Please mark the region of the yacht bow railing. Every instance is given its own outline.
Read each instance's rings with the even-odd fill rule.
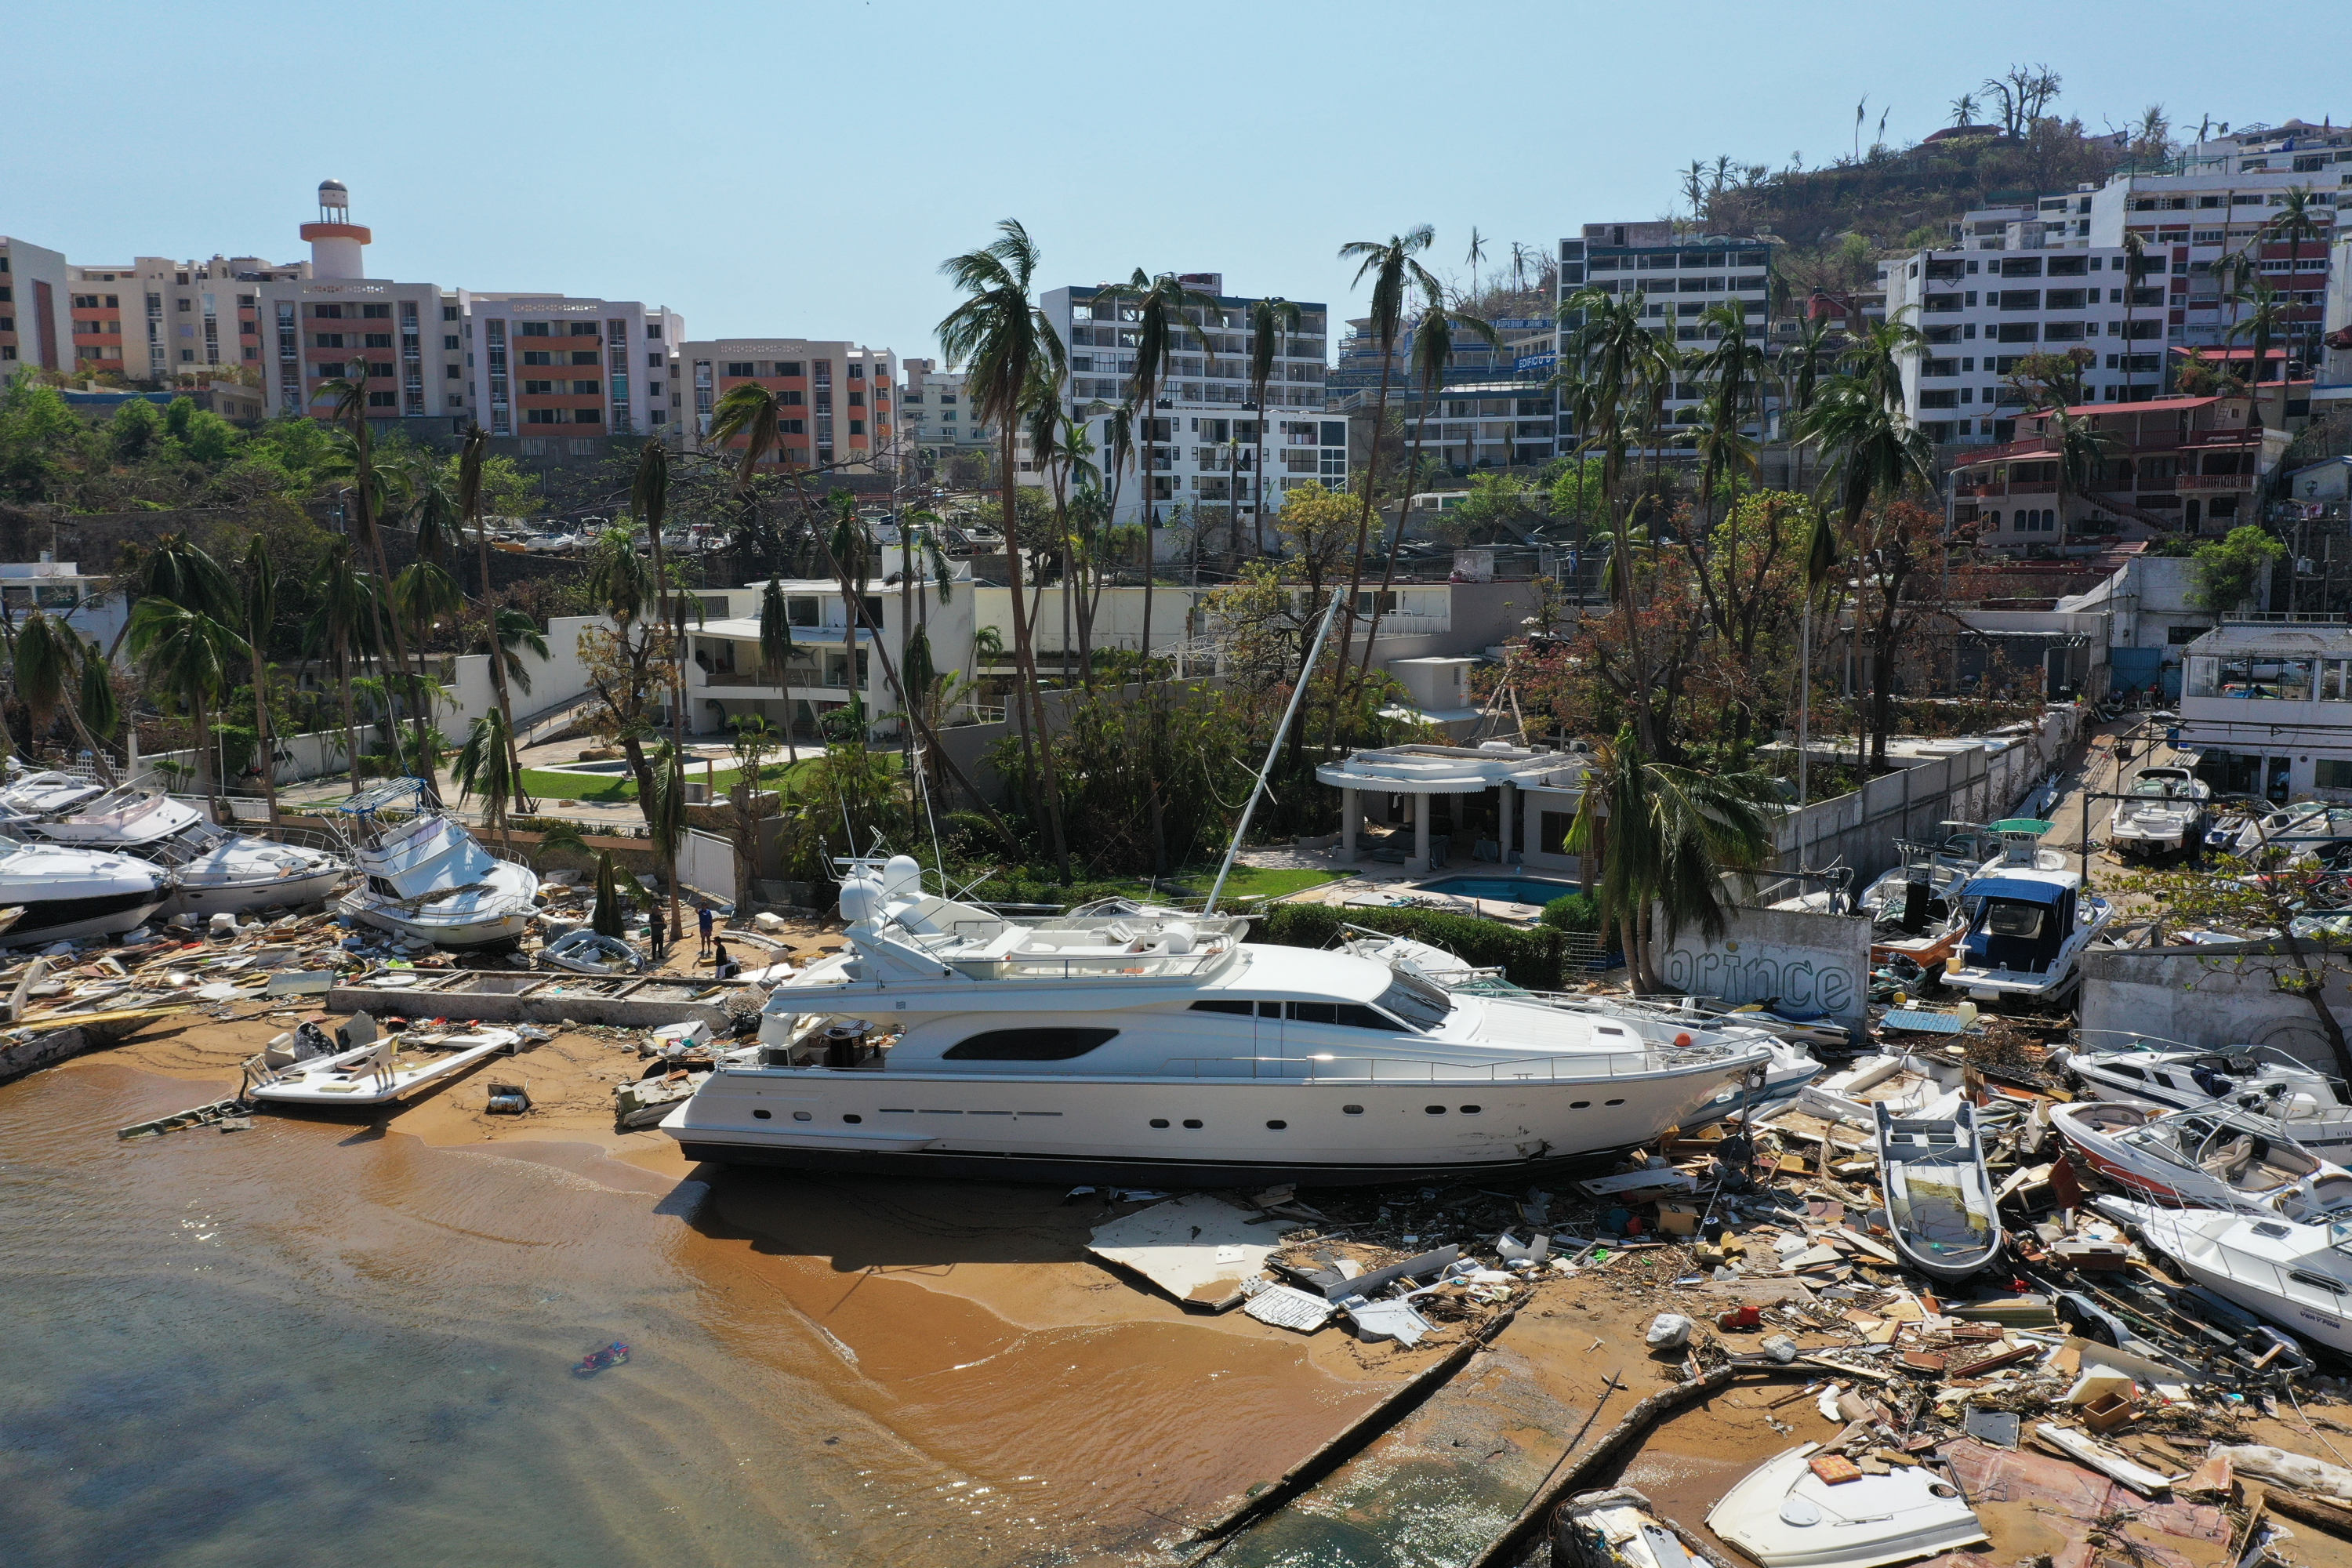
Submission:
[[[1230,956],[1231,948],[1218,945],[1181,954],[1163,952],[1110,952],[1057,955],[1022,952],[982,957],[943,957],[942,961],[971,980],[1063,980],[1112,977],[1178,978],[1202,975]]]
[[[1202,1078],[1244,1078],[1307,1081],[1419,1082],[1488,1082],[1588,1081],[1599,1079],[1649,1077],[1708,1065],[1730,1066],[1746,1053],[1729,1047],[1696,1046],[1620,1050],[1597,1050],[1588,1054],[1516,1058],[1488,1063],[1380,1056],[1355,1057],[1319,1053],[1304,1057],[1183,1057],[1164,1059],[1161,1076]]]

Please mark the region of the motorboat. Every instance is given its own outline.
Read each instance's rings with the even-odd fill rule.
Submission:
[[[2352,1221],[2334,1215],[2313,1223],[2210,1209],[2176,1210],[2145,1203],[2104,1196],[2094,1201],[2101,1212],[2133,1226],[2147,1247],[2169,1258],[2205,1289],[2340,1353],[2352,1354]]]
[[[510,1053],[521,1039],[515,1030],[489,1027],[443,1032],[421,1029],[385,1035],[340,1049],[316,1050],[314,1038],[281,1036],[264,1057],[247,1064],[247,1080],[241,1097],[276,1107],[319,1109],[377,1106],[399,1102],[454,1078],[496,1055]]]
[[[2087,1049],[2053,1048],[2048,1059],[2101,1098],[2167,1110],[2189,1110],[2247,1116],[2323,1158],[2341,1162],[2352,1158],[2352,1098],[2344,1083],[2273,1047],[2243,1044],[2217,1048],[2196,1047],[2139,1036],[2087,1030],[2079,1037]]]
[[[1632,1487],[1619,1487],[1605,1491],[1579,1494],[1560,1506],[1554,1521],[1552,1562],[1559,1568],[1695,1568],[1705,1560],[1687,1550],[1674,1528],[1660,1518],[1647,1495]]]
[[[2256,812],[2245,820],[2228,848],[2239,857],[2251,859],[2262,856],[2280,857],[2290,861],[2329,858],[2352,844],[2352,808],[2314,799]]]
[[[2314,1220],[2331,1214],[2352,1213],[2352,1171],[2318,1156],[2280,1133],[2274,1123],[2243,1115],[2200,1110],[2156,1111],[2122,1102],[2092,1101],[2052,1106],[2048,1118],[2068,1146],[2091,1170],[2136,1194],[2179,1206],[2280,1214],[2295,1220]]]
[[[757,1045],[728,1053],[689,1101],[662,1123],[689,1158],[841,1170],[887,1170],[1008,1179],[1229,1184],[1241,1181],[1373,1182],[1591,1162],[1640,1145],[1772,1060],[1763,1031],[1551,1007],[1539,999],[1449,991],[1406,967],[1350,953],[1246,942],[1246,918],[1140,909],[1023,920],[925,891],[915,860],[852,861],[840,894],[846,947],[782,980],[766,1001]]]
[[[108,793],[108,785],[85,773],[54,770],[25,772],[16,759],[9,758],[6,784],[0,788],[0,815],[13,824],[38,820],[76,811]]]
[[[2000,1252],[2004,1237],[1973,1105],[1962,1101],[1945,1118],[1896,1118],[1883,1104],[1875,1107],[1876,1146],[1894,1246],[1906,1263],[1939,1280],[1957,1283],[1989,1265]]]
[[[2114,917],[2111,904],[2089,889],[2080,872],[2043,864],[2034,836],[2022,831],[1998,831],[2006,847],[2002,855],[1960,888],[1958,895],[1969,921],[1960,951],[1948,962],[1946,981],[1977,1002],[2063,1002],[2080,986],[2080,956]]]
[[[338,804],[362,880],[333,905],[338,912],[377,928],[457,952],[506,948],[520,941],[535,912],[539,879],[530,867],[497,858],[446,810],[425,804],[424,781],[403,777],[378,784]]]
[[[352,872],[348,860],[330,851],[228,830],[208,820],[196,807],[152,790],[125,784],[44,815],[33,816],[28,779],[0,794],[0,805],[22,814],[18,829],[28,836],[62,844],[132,855],[169,868],[175,885],[163,914],[240,912],[267,908],[297,908],[323,902]]]
[[[24,911],[0,935],[0,942],[16,946],[123,934],[145,924],[165,905],[173,889],[170,872],[145,860],[129,856],[0,836],[0,908],[18,907]]]
[[[1811,1462],[1821,1445],[1806,1443],[1771,1458],[1734,1484],[1706,1515],[1707,1528],[1767,1568],[1876,1568],[1951,1552],[1990,1539],[1962,1493],[1937,1470],[1912,1465],[1887,1467],[1885,1474],[1865,1473],[1832,1483],[1815,1471]]]
[[[541,965],[576,973],[598,974],[625,974],[640,973],[649,966],[644,957],[625,942],[583,928],[567,932],[546,945],[536,956]]]
[[[2211,788],[2185,767],[2154,766],[2142,769],[2111,816],[2109,844],[2119,853],[2150,856],[2178,851],[2200,843],[2202,822],[2211,795]]]
[[[1866,1055],[1801,1088],[1794,1097],[1796,1109],[1832,1120],[1871,1128],[1881,1107],[1898,1117],[1948,1117],[1960,1100],[1963,1069],[1957,1064],[1906,1052]]]

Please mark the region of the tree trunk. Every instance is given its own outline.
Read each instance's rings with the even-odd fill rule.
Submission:
[[[351,793],[355,795],[362,792],[362,765],[355,710],[347,654],[340,649],[337,658],[338,679],[345,739]]]
[[[1434,399],[1432,388],[1424,386],[1421,411],[1416,420],[1414,439],[1402,491],[1398,520],[1389,540],[1381,586],[1374,595],[1372,616],[1357,679],[1359,688],[1369,679],[1369,668],[1382,615],[1381,598],[1392,590],[1396,558],[1418,477],[1418,463],[1422,451],[1429,405]]]
[[[2326,971],[2313,968],[2302,941],[2293,934],[2290,922],[2282,920],[2279,926],[2283,949],[2297,967],[2295,989],[2301,992],[2315,1011],[2315,1019],[2334,1058],[2338,1077],[2352,1082],[2352,1044],[2348,1044],[2341,1026],[2326,999]]]
[[[1056,766],[1053,754],[1052,737],[1046,731],[1025,605],[1017,518],[1017,479],[1014,456],[1014,421],[1008,414],[1001,438],[1002,453],[1001,496],[1016,659],[1016,700],[1024,703],[1032,716],[1031,734],[1024,737],[1024,763],[1035,770],[1045,796],[1051,847],[1062,881],[1068,883],[1069,855],[1064,837]]]
[[[1357,616],[1356,604],[1361,580],[1363,559],[1374,502],[1381,443],[1385,426],[1385,407],[1390,385],[1394,346],[1392,341],[1382,343],[1383,368],[1377,392],[1358,529],[1351,559],[1339,643],[1340,656],[1336,669],[1345,671],[1349,662]],[[1331,704],[1331,726],[1336,731],[1344,681],[1335,679]]]
[[[274,828],[282,826],[274,779],[274,747],[266,680],[266,668],[259,643],[257,639],[250,647],[257,731],[261,775],[270,824]]]
[[[197,789],[206,801],[208,814],[213,821],[218,821],[214,746],[208,721],[208,710],[201,692],[192,693],[191,708],[194,727]]]
[[[665,631],[676,637],[668,682],[672,753],[677,760],[674,781],[683,780],[683,756],[686,645],[680,617],[674,617],[658,522],[648,520],[649,550],[656,578],[657,612]],[[683,927],[678,889],[677,844],[657,844],[665,886],[671,942],[683,941]],[[683,803],[672,803],[672,808],[682,817]]]

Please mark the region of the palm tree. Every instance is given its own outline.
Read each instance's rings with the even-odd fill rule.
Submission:
[[[1973,123],[1978,109],[1977,101],[1973,94],[1964,93],[1949,102],[1948,109],[1953,117],[1952,125],[1956,128],[1964,127]]]
[[[1442,287],[1415,258],[1433,243],[1433,227],[1421,224],[1383,242],[1360,241],[1341,246],[1339,258],[1360,260],[1354,282],[1372,279],[1368,327],[1380,346],[1381,368],[1371,426],[1371,447],[1367,456],[1362,494],[1339,646],[1338,668],[1346,668],[1356,626],[1357,603],[1378,478],[1380,443],[1385,429],[1385,411],[1408,289],[1417,286],[1434,296]],[[1339,693],[1335,680],[1332,716],[1336,725]]]
[[[1425,426],[1454,352],[1455,330],[1467,331],[1491,348],[1498,348],[1502,340],[1492,325],[1482,318],[1451,307],[1439,290],[1424,282],[1424,309],[1415,327],[1409,364],[1419,393],[1413,443],[1407,467],[1397,521],[1388,542],[1381,584],[1373,597],[1372,616],[1356,679],[1360,685],[1367,679],[1383,609],[1383,598],[1392,590],[1397,555],[1420,471]]]
[[[461,802],[478,793],[484,798],[483,818],[498,834],[502,847],[511,855],[510,805],[519,789],[513,762],[515,752],[507,731],[505,714],[495,707],[476,719],[452,765],[452,779],[459,786]]]
[[[1097,300],[1131,300],[1139,336],[1129,401],[1143,421],[1139,459],[1139,484],[1145,510],[1145,541],[1141,654],[1149,670],[1156,561],[1157,497],[1151,479],[1159,441],[1157,406],[1175,352],[1184,345],[1187,309],[1215,309],[1216,298],[1185,287],[1172,272],[1149,276],[1139,267],[1126,284],[1108,287],[1097,294]],[[1214,354],[1204,335],[1199,339],[1205,357],[1213,366]],[[1172,443],[1177,435],[1172,416],[1167,439]]]
[[[2100,469],[2116,440],[2097,428],[2091,416],[2079,416],[2062,405],[2047,414],[2041,431],[2057,457],[2057,509],[2063,531],[2067,525],[2068,498],[2088,496],[2096,490]]]
[[[514,811],[529,811],[534,806],[523,781],[509,689],[509,676],[520,679],[526,693],[530,686],[511,651],[520,643],[543,659],[550,656],[534,623],[520,612],[491,605],[491,554],[483,507],[482,479],[489,436],[478,423],[467,430],[459,455],[455,503],[457,513],[474,525],[478,560],[478,592],[490,618],[489,652],[493,691],[509,755],[509,777],[513,786],[511,800]],[[509,628],[509,616],[519,619],[522,625]]]
[[[1701,317],[1702,327],[1719,333],[1714,346],[1693,356],[1689,366],[1709,388],[1710,414],[1701,434],[1700,531],[1713,525],[1712,502],[1717,488],[1728,472],[1743,468],[1752,472],[1756,462],[1753,446],[1742,435],[1752,402],[1759,404],[1769,361],[1761,342],[1750,342],[1743,301],[1735,298],[1709,307]]]
[[[1906,319],[1914,308],[1906,306],[1884,321],[1873,324],[1847,345],[1844,357],[1846,374],[1884,405],[1899,409],[1903,405],[1903,374],[1906,362],[1921,354],[1927,343],[1923,331]]]
[[[1716,941],[1727,932],[1729,905],[1722,873],[1759,868],[1774,851],[1771,823],[1778,781],[1759,773],[1708,773],[1649,760],[1630,726],[1612,742],[1599,742],[1565,846],[1570,852],[1600,860],[1600,892],[1605,918],[1618,924],[1636,991],[1661,990],[1654,960],[1660,937],[1669,943],[1687,926]]]
[[[215,801],[218,792],[214,762],[210,717],[229,689],[231,668],[248,655],[244,639],[230,626],[200,611],[189,609],[152,595],[142,600],[132,613],[126,646],[155,689],[191,713],[194,725],[198,787],[209,802]]]
[[[1042,783],[1055,859],[1066,883],[1070,859],[1064,835],[1057,769],[1047,732],[1025,605],[1017,513],[1016,443],[1027,403],[1040,384],[1059,389],[1067,369],[1065,344],[1029,295],[1040,253],[1018,220],[1005,219],[994,242],[942,262],[941,271],[968,296],[939,324],[938,334],[947,360],[965,366],[967,395],[979,418],[998,431],[1000,448],[1000,493],[1013,625],[1017,689],[1013,701],[1026,708],[1027,720],[1022,728],[1024,765]]]
[[[1808,314],[1802,319],[1797,339],[1781,351],[1777,368],[1788,410],[1787,425],[1800,424],[1814,402],[1823,367],[1830,358],[1829,338],[1830,324],[1826,318]],[[1801,492],[1804,485],[1801,467],[1794,484]],[[1802,449],[1800,444],[1795,458],[1801,465]]]
[[[929,510],[918,510],[899,517],[901,620],[900,667],[908,690],[902,694],[908,700],[919,700],[929,693],[938,674],[928,639],[929,591],[915,593],[916,560],[921,558],[941,605],[951,602],[953,573],[940,533],[942,521]]]
[[[306,653],[323,653],[336,679],[342,719],[351,794],[357,795],[362,787],[362,760],[352,689],[353,673],[373,648],[379,622],[375,609],[376,580],[351,565],[349,539],[332,540],[319,579],[313,614],[306,627]]]
[[[777,578],[772,575],[762,593],[759,620],[759,644],[762,664],[771,674],[763,679],[763,684],[771,683],[788,689],[791,682],[787,668],[795,651],[789,616],[789,603]]]
[[[2250,288],[2231,295],[2233,304],[2248,310],[2230,325],[2225,337],[2233,342],[2242,336],[2251,340],[2254,369],[2251,379],[2257,390],[2265,373],[2271,348],[2284,339],[2288,329],[2286,310],[2278,293],[2267,281],[2256,278]],[[2279,426],[2284,426],[2286,370],[2284,356],[2281,364]]]
[[[93,655],[71,627],[36,608],[16,632],[12,671],[17,696],[29,710],[33,742],[37,747],[47,734],[58,713],[61,710],[103,779],[110,784],[114,778],[109,756],[86,728],[80,711],[81,695],[92,687],[86,661]],[[110,710],[113,691],[101,676],[98,683]]]
[[[667,751],[674,769],[682,767],[685,706],[685,632],[682,616],[673,616],[673,600],[663,554],[662,533],[666,516],[668,474],[667,448],[658,438],[646,441],[632,484],[632,510],[649,531],[651,564],[656,585],[657,616],[675,638],[677,656],[672,660],[669,698],[671,737]],[[683,939],[682,915],[677,888],[676,856],[683,837],[683,784],[675,791],[676,801],[667,802],[667,815],[676,816],[676,832],[666,837],[657,825],[672,942]]]
[[[1248,372],[1253,405],[1256,411],[1255,464],[1253,474],[1255,549],[1258,556],[1265,554],[1267,388],[1286,332],[1297,332],[1302,317],[1298,305],[1276,296],[1255,300],[1248,310],[1249,338]]]
[[[252,536],[245,560],[246,585],[239,625],[248,649],[255,703],[257,755],[271,826],[280,826],[281,821],[275,788],[275,753],[271,728],[265,647],[273,629],[277,605],[276,572],[267,540],[257,532]]]
[[[2333,227],[2317,217],[2319,206],[2310,186],[2294,186],[2285,192],[2279,208],[2264,226],[2264,233],[2273,243],[2284,239],[2290,244],[2290,265],[2286,292],[2292,296],[2299,266],[2301,248],[2304,243],[2324,243]],[[2318,354],[2306,339],[2302,357],[2306,364],[2315,363]],[[2315,332],[2319,324],[2315,321],[2308,331]],[[2283,366],[2281,380],[2287,379]]]
[[[333,405],[333,420],[342,427],[344,461],[352,478],[352,513],[360,548],[365,552],[378,583],[391,582],[378,521],[386,499],[386,486],[375,465],[372,429],[367,416],[368,363],[355,360],[348,368],[354,374],[321,383],[312,399],[328,399]],[[389,635],[378,642],[379,648],[388,644],[394,667],[405,677],[410,668],[405,633],[389,595],[375,595],[373,605]],[[409,693],[416,751],[422,755],[430,712]],[[423,772],[429,795],[438,795],[433,785],[431,763],[426,763]],[[395,757],[401,750],[396,721],[392,732]]]
[[[2138,232],[2126,229],[2123,239],[2124,258],[2126,279],[2124,294],[2126,310],[2124,353],[2122,357],[2126,378],[2126,401],[2136,400],[2136,339],[2134,332],[2137,296],[2145,261],[2146,241]]]
[[[92,639],[81,642],[75,657],[79,669],[79,720],[94,741],[110,741],[119,733],[125,720],[111,680],[111,667],[104,650]],[[92,750],[102,777],[110,782],[114,776],[105,747],[93,744]]]

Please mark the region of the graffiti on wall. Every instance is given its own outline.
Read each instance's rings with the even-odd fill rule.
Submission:
[[[1689,932],[1663,953],[1661,978],[1673,989],[1737,1004],[1774,1001],[1792,1011],[1822,1014],[1842,1022],[1858,1023],[1864,1018],[1868,958],[1867,923],[1829,916],[1810,917],[1822,924],[1817,941],[1803,940],[1813,931],[1775,931],[1771,935],[1799,940],[1769,940],[1756,930],[1758,911],[1740,911],[1730,936],[1714,942]],[[1783,914],[1778,920],[1802,919]]]

